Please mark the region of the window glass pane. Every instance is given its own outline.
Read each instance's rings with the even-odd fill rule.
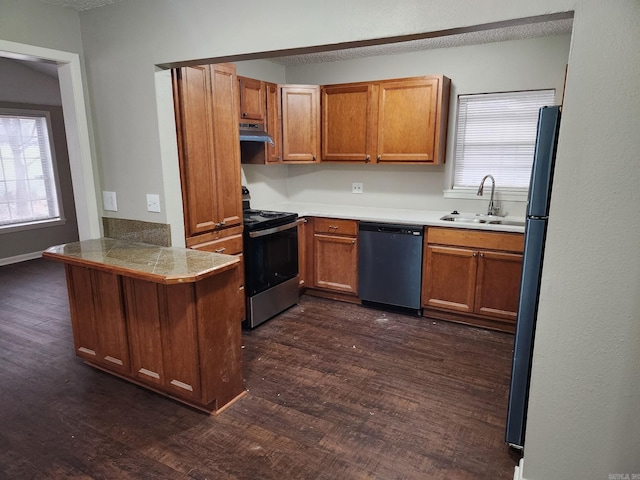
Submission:
[[[55,178],[48,132],[48,116],[27,112],[17,114],[6,111],[0,111],[0,227],[59,218],[58,192]]]
[[[554,105],[555,90],[532,91],[469,95],[461,95],[458,100],[458,109],[453,188],[477,187],[484,176],[490,173],[495,179],[498,188],[528,189],[535,147],[538,112],[542,106]]]

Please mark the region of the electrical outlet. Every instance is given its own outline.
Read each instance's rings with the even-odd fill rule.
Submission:
[[[160,205],[160,199],[159,195],[155,194],[148,194],[146,195],[147,201],[147,210],[150,212],[161,212]]]
[[[356,182],[352,183],[352,193],[355,194],[362,194],[363,192],[363,183],[359,182]]]
[[[103,209],[107,211],[118,211],[117,205],[116,192],[103,191]]]

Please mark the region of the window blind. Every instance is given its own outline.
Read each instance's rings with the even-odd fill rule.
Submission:
[[[497,188],[520,189],[527,189],[529,184],[536,140],[538,114],[540,107],[554,105],[555,90],[545,90],[467,95],[461,95],[458,99],[458,109],[453,188],[477,187],[484,175],[491,174],[495,179]]]
[[[46,115],[10,114],[0,111],[0,227],[26,224],[61,218],[58,200],[58,193],[51,151],[48,120]]]

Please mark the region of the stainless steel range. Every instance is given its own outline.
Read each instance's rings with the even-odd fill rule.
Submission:
[[[299,294],[298,255],[298,222],[296,213],[278,212],[250,209],[247,202],[243,212],[244,224],[245,287],[247,298],[247,326],[253,328],[264,322],[298,302]]]

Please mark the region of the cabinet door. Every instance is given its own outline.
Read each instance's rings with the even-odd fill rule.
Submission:
[[[129,373],[130,367],[123,303],[120,292],[120,280],[117,275],[91,270],[86,268],[67,265],[66,270],[75,348],[77,355],[88,360],[99,364],[111,370],[121,373]]]
[[[223,228],[241,224],[242,218],[241,176],[240,161],[240,147],[238,123],[238,91],[235,70],[235,66],[231,64],[217,64],[211,66],[212,100],[212,125],[213,131],[214,167],[215,171],[214,180],[215,199],[218,213],[218,221]]]
[[[350,85],[339,85],[322,87],[321,99],[322,113],[322,133],[321,137],[322,153],[322,161],[343,161],[368,162],[375,151],[373,139],[375,133],[373,129],[374,122],[377,111],[373,108],[375,88],[373,84],[354,84]]]
[[[434,163],[436,142],[436,124],[439,77],[426,77],[420,78],[380,82],[378,98],[377,162],[411,162]]]
[[[320,137],[319,133],[320,123],[320,110],[319,106],[320,92],[319,86],[289,85],[280,86],[282,115],[282,144],[283,162],[300,163],[309,163],[317,161],[320,148]]]
[[[425,274],[422,303],[424,307],[434,307],[463,312],[473,313],[474,304],[477,264],[477,252],[472,249],[435,246],[428,245],[425,250]]]
[[[174,95],[175,99],[181,175],[186,235],[187,237],[215,229],[218,222],[217,197],[215,182],[210,70],[209,66],[183,67],[174,71]],[[236,121],[237,115],[232,118]]]
[[[248,120],[265,121],[266,95],[266,91],[264,82],[250,78],[238,76],[240,109],[240,120]]]
[[[129,324],[129,336],[131,344],[131,355],[133,376],[145,382],[162,386],[165,382],[165,377],[162,354],[162,341],[160,325],[160,312],[158,290],[158,284],[131,278],[124,278],[127,313]]]
[[[355,237],[318,234],[314,234],[314,287],[348,293],[357,294],[357,243]]]
[[[133,372],[134,377],[185,398],[192,399],[199,398],[200,387],[198,368],[195,297],[192,284],[181,284],[167,286],[126,277],[125,282]]]
[[[475,301],[475,313],[516,321],[519,296],[519,290],[523,256],[518,254],[498,252],[480,251],[479,255]]]
[[[270,83],[266,83],[266,94],[267,98],[266,103],[266,129],[274,141],[274,145],[266,143],[266,163],[281,163],[282,159],[281,117],[280,100],[280,91],[277,84]]]

